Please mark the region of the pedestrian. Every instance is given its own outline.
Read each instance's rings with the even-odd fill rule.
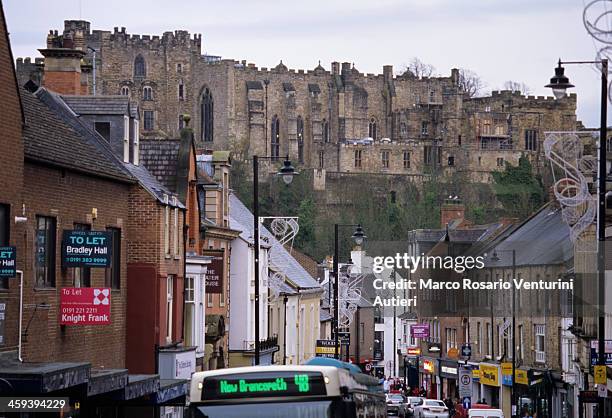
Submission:
[[[388,378],[386,377],[384,377],[383,380],[383,388],[385,393],[388,393],[390,388],[390,382]]]
[[[427,393],[424,386],[422,386],[420,391],[419,393],[420,397],[426,397],[426,393]]]

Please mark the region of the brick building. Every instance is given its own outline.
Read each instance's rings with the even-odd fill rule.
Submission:
[[[41,72],[45,68],[53,72],[53,59],[59,46],[80,49],[85,56],[80,72],[74,71],[71,83],[76,90],[79,81],[87,80],[90,91],[93,85],[93,54],[88,47],[96,50],[96,85],[103,94],[123,94],[138,102],[142,114],[141,135],[155,137],[176,137],[183,124],[183,114],[192,114],[199,148],[234,151],[238,158],[248,155],[290,155],[291,159],[308,167],[340,172],[399,174],[405,176],[417,176],[425,172],[453,173],[462,172],[475,181],[490,181],[490,172],[503,168],[505,161],[515,163],[524,152],[536,163],[542,160],[543,131],[573,130],[575,126],[576,95],[561,100],[523,95],[511,91],[495,92],[489,97],[469,99],[459,87],[459,71],[454,68],[449,76],[417,78],[409,72],[394,76],[392,66],[384,65],[382,74],[362,74],[350,63],[333,62],[329,71],[318,65],[312,70],[291,70],[281,62],[273,68],[259,68],[247,62],[202,55],[202,35],[191,36],[187,31],[166,32],[161,36],[131,35],[123,28],[111,31],[92,30],[89,21],[67,20],[61,33],[56,30],[48,33],[44,60],[18,59],[17,66],[20,79],[45,79]]]

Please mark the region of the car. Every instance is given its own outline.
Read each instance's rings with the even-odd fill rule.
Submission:
[[[401,418],[407,418],[407,401],[405,397],[401,394],[390,393],[386,395],[387,407],[387,415],[391,416],[392,415],[397,416]]]
[[[409,396],[407,399],[407,416],[411,418],[415,416],[414,414],[414,410],[417,405],[420,404],[423,399],[422,397],[414,396]]]
[[[503,410],[499,409],[470,409],[468,417],[471,418],[504,418]]]
[[[449,418],[449,410],[446,406],[443,401],[435,399],[424,399],[415,407],[414,414],[414,418]]]

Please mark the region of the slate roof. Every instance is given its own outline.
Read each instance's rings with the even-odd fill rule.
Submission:
[[[66,104],[78,114],[89,115],[107,115],[114,114],[131,115],[129,98],[126,96],[85,96],[61,95],[62,98]]]
[[[150,173],[163,185],[173,193],[177,193],[177,164],[181,142],[180,140],[160,139],[148,139],[140,138],[140,163],[145,166]]]
[[[271,264],[283,269],[285,274],[290,281],[294,283],[301,289],[314,289],[323,291],[320,285],[287,251],[263,225],[260,229],[261,236],[266,238],[271,246],[270,255]],[[230,193],[230,216],[242,227],[236,228],[233,225],[232,228],[241,230],[241,236],[247,237],[247,239],[252,240],[254,236],[253,225],[253,215],[249,210],[238,198],[234,193]]]
[[[173,204],[171,196],[176,196],[167,188],[163,185],[142,165],[134,165],[130,163],[124,163],[125,166],[138,181],[141,186],[161,203],[165,203],[164,198],[164,194],[168,196],[168,204],[171,206],[185,209],[185,206],[181,203],[179,199],[176,200],[176,204]]]
[[[333,318],[331,314],[327,311],[323,309],[320,309],[320,322],[324,322],[331,321]]]
[[[64,168],[83,173],[124,182],[135,182],[134,178],[113,153],[108,144],[103,138],[79,120],[61,98],[41,87],[34,93],[24,89],[20,90],[22,101],[24,108],[25,122],[23,133],[25,157],[31,160]]]

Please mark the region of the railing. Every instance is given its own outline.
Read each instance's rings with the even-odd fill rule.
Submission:
[[[270,349],[274,348],[278,346],[278,337],[276,334],[265,339],[260,340],[260,350],[264,351]],[[245,340],[243,343],[243,351],[254,351],[255,347],[255,341],[249,341]]]

